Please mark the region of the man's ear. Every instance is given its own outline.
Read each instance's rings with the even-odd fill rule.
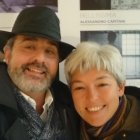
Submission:
[[[11,49],[8,47],[4,47],[3,52],[4,50],[4,60],[6,63],[7,64],[8,64],[10,57],[11,53]]]

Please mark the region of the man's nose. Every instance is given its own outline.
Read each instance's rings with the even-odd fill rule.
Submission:
[[[34,54],[34,58],[37,60],[39,61],[37,62],[44,62],[48,59],[47,58],[44,52],[42,51],[38,51]]]

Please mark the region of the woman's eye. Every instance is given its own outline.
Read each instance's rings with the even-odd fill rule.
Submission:
[[[71,89],[76,90],[83,90],[85,88],[83,87],[74,87]]]
[[[106,83],[102,83],[97,86],[100,87],[108,86],[108,84]]]

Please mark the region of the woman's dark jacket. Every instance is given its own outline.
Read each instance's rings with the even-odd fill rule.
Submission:
[[[125,94],[127,97],[127,98],[131,103],[132,104],[131,107],[130,111],[124,122],[123,126],[122,131],[121,131],[118,133],[116,133],[115,138],[112,140],[123,140],[121,139],[128,140],[140,140],[140,88],[132,86],[126,86],[125,89]]]
[[[125,93],[127,97],[127,98],[130,102],[131,103],[131,107],[129,112],[124,121],[121,128],[120,127],[120,131],[117,133],[115,133],[115,135],[113,139],[114,140],[140,140],[140,90],[139,88],[139,93],[136,93],[134,89],[133,92],[129,93],[129,91],[127,94],[127,91]],[[126,86],[126,90],[129,90],[127,88]]]
[[[20,115],[16,100],[14,95],[15,89],[16,88],[11,81],[7,73],[7,68],[5,63],[0,63],[0,140],[29,140],[29,138],[27,134],[26,129],[21,123],[20,119]],[[79,125],[78,121],[77,116],[73,108],[70,93],[67,86],[61,82],[60,81],[54,82],[51,88],[51,92],[52,92],[54,99],[54,103],[55,109],[59,112],[60,116],[62,119],[57,121],[62,121],[63,127],[65,130],[66,128],[67,136],[70,135],[70,138],[68,139],[64,138],[65,136],[57,138],[56,140],[78,140],[79,131],[78,127]]]

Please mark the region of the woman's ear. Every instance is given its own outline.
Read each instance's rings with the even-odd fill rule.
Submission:
[[[123,96],[124,95],[125,87],[125,83],[123,83],[119,85],[118,88],[118,94],[119,96]]]

